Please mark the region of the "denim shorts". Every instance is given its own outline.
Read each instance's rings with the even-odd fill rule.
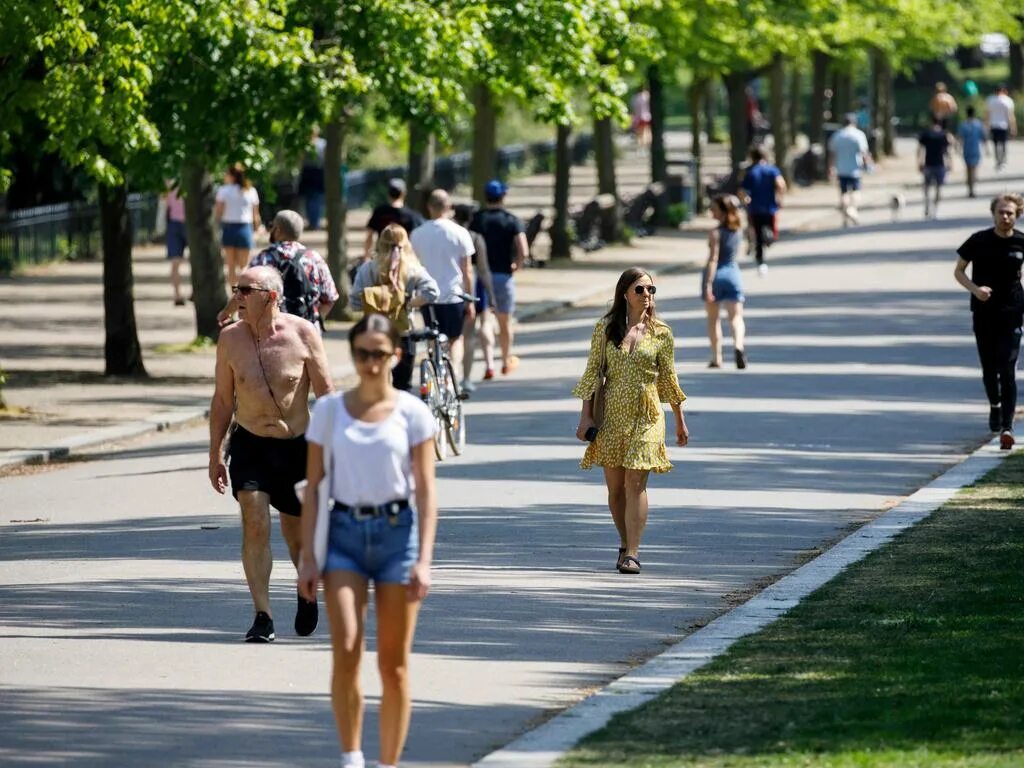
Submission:
[[[187,234],[185,222],[170,219],[167,221],[166,234],[166,258],[170,260],[183,258],[185,249],[187,246]]]
[[[221,227],[221,231],[222,235],[221,240],[222,246],[226,247],[246,249],[252,249],[253,245],[253,229],[252,224],[248,223],[222,222]]]
[[[342,570],[351,571],[376,584],[409,584],[410,570],[419,557],[419,544],[417,516],[411,507],[407,506],[394,516],[384,515],[359,520],[349,511],[332,509],[327,554],[324,572]]]
[[[849,192],[855,192],[860,190],[861,182],[860,177],[850,176],[839,176],[838,179],[841,193],[845,194]]]
[[[516,296],[514,279],[512,274],[492,272],[492,276],[495,298],[495,309],[498,314],[512,314],[515,312]]]
[[[925,166],[923,171],[924,181],[925,185],[931,185],[942,186],[944,183],[947,169],[943,166]]]

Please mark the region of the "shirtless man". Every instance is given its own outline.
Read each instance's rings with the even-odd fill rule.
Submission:
[[[300,547],[300,505],[293,484],[305,478],[307,448],[304,436],[309,420],[308,400],[310,387],[318,398],[332,390],[324,347],[317,327],[299,317],[281,312],[278,305],[283,295],[282,275],[270,266],[245,269],[234,289],[240,321],[222,330],[217,350],[215,391],[211,402],[209,477],[214,489],[223,495],[229,482],[242,513],[242,561],[256,615],[245,642],[269,642],[275,639],[269,592],[272,558],[270,543],[270,505],[279,510],[281,530],[293,563],[297,564]],[[313,633],[318,621],[317,603],[298,598],[295,632],[303,636]],[[236,423],[229,442],[230,472],[225,462],[224,442],[233,416]]]

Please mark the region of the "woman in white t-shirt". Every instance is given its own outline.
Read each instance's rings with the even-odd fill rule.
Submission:
[[[374,581],[377,621],[377,653],[382,682],[379,766],[396,766],[407,734],[412,707],[408,684],[408,662],[419,605],[428,592],[437,518],[433,445],[436,424],[427,406],[418,398],[391,386],[391,368],[401,355],[400,336],[393,323],[382,315],[368,314],[353,327],[348,338],[360,383],[348,392],[321,397],[315,404],[306,436],[308,444],[307,488],[302,512],[302,553],[299,565],[299,591],[306,600],[315,600],[318,578],[323,580],[333,648],[332,701],[342,749],[342,765],[362,768],[361,731],[363,704],[359,681],[369,583]],[[329,489],[330,507],[322,503],[321,489]],[[329,515],[329,526],[317,522],[320,514]]]
[[[257,192],[246,177],[245,170],[241,164],[236,163],[225,171],[222,186],[217,189],[215,201],[215,217],[221,227],[221,241],[227,268],[228,286],[234,285],[238,273],[246,268],[253,245],[254,229],[260,228],[259,197]]]

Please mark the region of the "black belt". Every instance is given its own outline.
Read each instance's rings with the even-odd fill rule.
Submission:
[[[386,516],[395,517],[410,506],[408,499],[399,499],[379,505],[369,505],[351,506],[343,503],[335,502],[333,510],[350,514],[357,520]]]

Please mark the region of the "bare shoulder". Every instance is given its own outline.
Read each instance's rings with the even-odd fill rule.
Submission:
[[[718,242],[720,235],[717,226],[709,231],[708,236],[708,243],[714,244]]]
[[[285,313],[280,314],[281,328],[290,334],[294,334],[299,340],[308,347],[313,347],[322,343],[319,330],[314,324],[303,318]]]
[[[247,334],[247,330],[244,326],[243,322],[239,321],[225,327],[220,332],[218,339],[218,347],[229,352],[236,348],[240,342]]]

